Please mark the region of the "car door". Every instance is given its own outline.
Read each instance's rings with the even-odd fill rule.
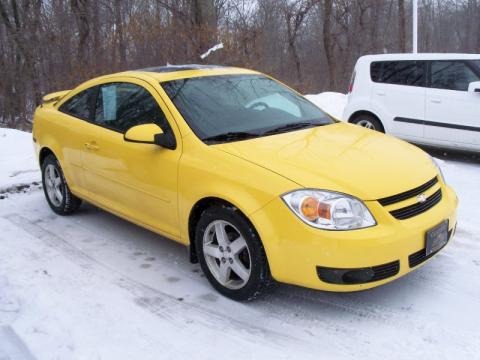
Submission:
[[[71,189],[78,194],[82,195],[85,191],[84,171],[82,161],[85,140],[85,133],[89,126],[89,122],[93,111],[93,104],[96,94],[96,87],[92,87],[81,91],[65,100],[58,108],[57,122],[55,127],[51,127],[52,136],[59,144],[62,154],[57,154],[60,158],[62,162],[62,168]]]
[[[443,60],[430,62],[430,76],[429,87],[427,91],[425,135],[429,142],[440,145],[450,145],[469,148],[480,147],[480,97],[478,93],[468,91],[468,87],[471,82],[480,81],[480,75],[475,67],[467,61],[459,60]]]
[[[378,108],[378,113],[385,114],[386,119],[381,119],[388,127],[390,133],[405,139],[414,140],[422,139],[424,135],[422,122],[425,116],[425,96],[426,92],[425,83],[425,61],[417,61],[409,60],[407,61],[385,61],[373,62],[371,65],[371,77],[373,82],[372,93],[371,97],[373,106]]]
[[[177,132],[175,124],[155,89],[149,84],[140,80],[120,78],[116,81],[99,85],[94,118],[88,136],[84,152],[85,181],[92,199],[107,208],[136,222],[159,231],[175,239],[179,238],[179,231],[177,209],[177,166],[181,152],[181,144],[177,141],[177,147],[174,151],[152,144],[124,142],[124,134],[130,127],[141,124],[154,123],[158,125],[165,131]]]

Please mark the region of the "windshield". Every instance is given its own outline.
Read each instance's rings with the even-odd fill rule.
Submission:
[[[330,124],[334,121],[321,110],[304,98],[277,82],[267,77],[259,75],[224,75],[220,76],[210,76],[175,80],[161,83],[164,89],[191,128],[199,138],[206,142],[225,142],[267,135],[310,127]]]

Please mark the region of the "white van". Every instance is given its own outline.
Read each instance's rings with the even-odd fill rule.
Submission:
[[[362,56],[356,63],[349,89],[348,102],[343,115],[345,120],[365,127],[391,134],[415,143],[456,149],[480,151],[480,55],[466,54],[386,54]]]

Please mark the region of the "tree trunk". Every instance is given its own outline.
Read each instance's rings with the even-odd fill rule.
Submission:
[[[99,6],[98,1],[94,1],[92,6],[92,21],[93,43],[94,65],[95,69],[95,73],[99,73],[98,72],[103,61],[103,56],[102,56],[100,35],[101,29],[99,17],[100,16],[99,11]]]
[[[329,79],[329,90],[336,90],[336,71],[334,55],[334,45],[332,35],[332,28],[333,6],[333,0],[324,0],[323,5],[323,38],[326,60],[327,60]]]
[[[89,19],[87,9],[88,4],[88,0],[70,0],[71,8],[76,20],[78,31],[78,41],[77,54],[79,63],[84,65],[89,63],[87,56],[87,41],[89,34]]]
[[[288,45],[289,51],[292,57],[293,62],[295,66],[297,82],[300,86],[303,82],[303,79],[301,71],[301,67],[300,58],[294,40],[290,40]]]
[[[193,29],[195,42],[196,54],[198,56],[207,50],[215,44],[217,40],[217,23],[214,0],[191,0],[191,9],[192,23],[194,24]]]
[[[398,0],[398,9],[399,17],[398,15],[399,27],[399,44],[400,52],[405,53],[406,51],[406,25],[405,8],[405,4],[404,0]]]
[[[115,0],[114,6],[114,10],[115,24],[117,38],[119,55],[120,67],[122,70],[125,69],[126,63],[126,46],[124,36],[123,24],[122,11],[122,0]]]

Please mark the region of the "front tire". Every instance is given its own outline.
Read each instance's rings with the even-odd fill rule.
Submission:
[[[81,199],[80,199],[71,193],[58,160],[54,155],[50,154],[44,160],[42,164],[42,180],[45,197],[49,205],[54,212],[60,215],[68,215],[78,210],[81,204]]]
[[[257,233],[248,220],[234,207],[222,206],[212,206],[204,211],[201,216],[196,228],[195,239],[196,248],[200,264],[205,275],[213,287],[223,295],[237,301],[248,301],[257,298],[271,281],[266,255],[262,244]]]

